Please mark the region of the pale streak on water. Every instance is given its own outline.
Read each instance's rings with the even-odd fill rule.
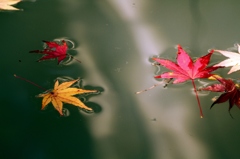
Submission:
[[[161,96],[161,92],[155,91],[151,92],[151,97],[147,96],[150,92],[136,96],[136,101],[144,116],[143,118],[149,119],[151,117],[156,117],[156,121],[153,125],[148,123],[148,121],[144,123],[146,127],[149,131],[149,135],[152,136],[152,144],[154,144],[155,154],[156,158],[173,158],[177,156],[175,155],[181,152],[182,158],[196,158],[197,155],[200,158],[208,158],[207,156],[208,152],[205,145],[198,138],[194,138],[188,135],[188,129],[186,129],[188,126],[186,121],[191,119],[190,112],[180,107],[187,104],[186,102],[180,103],[175,103],[173,102],[168,104],[173,104],[176,106],[169,109],[161,109],[161,101],[156,101],[156,99],[162,99],[157,96]],[[150,86],[153,81],[147,75],[143,75],[139,70],[145,70],[145,68],[141,68],[142,66],[146,67],[150,67],[148,63],[148,59],[153,55],[158,55],[162,53],[166,47],[170,40],[165,37],[163,33],[159,33],[160,28],[154,28],[151,24],[145,23],[144,15],[142,15],[142,10],[146,5],[147,1],[140,1],[140,3],[134,3],[134,7],[126,0],[117,1],[113,1],[109,0],[113,7],[118,13],[121,16],[123,23],[126,22],[129,29],[138,48],[137,49],[141,57],[143,64],[140,66],[136,60],[136,64],[132,64],[132,67],[137,69],[128,69],[130,75],[134,72],[136,73],[133,75],[141,75],[136,79],[139,79],[137,83],[135,80],[131,81],[131,78],[125,80],[130,80],[129,85],[130,88],[137,89],[142,85],[146,86],[146,82]],[[174,151],[176,152],[167,150],[167,147],[171,147],[173,146],[178,148]],[[159,134],[169,134],[165,136],[160,136]],[[189,152],[189,147],[192,149]],[[136,65],[139,67],[134,67]],[[180,100],[175,99],[176,101]],[[135,90],[131,90],[134,92]]]
[[[186,121],[191,119],[191,115],[189,111],[185,109],[182,109],[182,106],[188,104],[186,101],[178,102],[173,101],[181,101],[180,97],[173,100],[168,104],[173,106],[165,106],[159,103],[164,99],[161,96],[163,92],[159,92],[159,87],[154,90],[135,96],[135,100],[142,114],[142,118],[145,118],[145,123],[141,123],[146,127],[147,131],[151,137],[151,141],[155,158],[173,158],[180,153],[182,157],[188,159],[198,156],[201,158],[208,158],[206,146],[197,138],[188,135],[189,128]],[[147,2],[130,4],[128,0],[114,1],[109,0],[108,2],[111,6],[119,15],[126,26],[135,42],[135,46],[137,46],[137,50],[142,61],[130,60],[129,59],[128,68],[125,72],[128,76],[123,77],[129,88],[133,93],[152,85],[156,82],[153,78],[153,66],[150,65],[149,58],[153,55],[160,55],[165,49],[169,47],[170,40],[160,32],[161,28],[156,28],[150,24],[146,23],[142,11]],[[92,72],[84,79],[91,85],[97,85],[99,82],[103,88],[109,88],[99,96],[90,98],[92,101],[104,106],[104,108],[100,115],[93,116],[90,120],[90,125],[92,135],[98,142],[107,137],[112,133],[113,115],[117,114],[112,106],[120,106],[113,102],[118,101],[117,97],[117,93],[110,89],[111,88],[111,84],[106,77],[103,77],[94,62],[90,48],[79,37],[75,36],[74,38],[79,41],[82,41],[80,49],[77,51],[82,52],[81,58],[85,59],[84,66],[87,72]],[[84,35],[84,28],[81,29],[81,24],[75,23],[69,24],[69,29],[73,34],[81,31]],[[107,158],[111,156],[117,158],[118,154],[114,154],[109,145],[101,145],[101,143],[96,143],[108,152]],[[169,150],[168,147],[177,147],[173,151]],[[151,121],[151,117],[157,120],[155,122]],[[112,99],[107,101],[98,98],[107,99]],[[134,53],[130,59],[134,59]],[[134,74],[135,78],[129,78]],[[104,156],[99,156],[99,158],[104,158]],[[189,146],[192,149],[189,151]],[[149,74],[142,74],[146,72]]]

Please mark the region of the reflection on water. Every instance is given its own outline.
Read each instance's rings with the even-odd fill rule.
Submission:
[[[110,35],[112,31],[114,38],[108,35],[104,36],[98,33],[99,38],[103,40],[96,45],[96,40],[87,38],[98,36],[90,32],[96,28],[88,26],[92,23],[89,21],[84,24],[77,22],[73,22],[69,25],[69,29],[72,33],[73,38],[77,39],[77,41],[82,41],[80,48],[85,60],[85,66],[89,73],[89,80],[93,83],[100,83],[106,90],[101,97],[98,101],[104,107],[102,113],[97,116],[91,122],[92,132],[96,139],[99,158],[193,158],[197,155],[200,158],[206,158],[207,151],[205,145],[196,137],[189,136],[186,121],[191,119],[190,110],[181,109],[187,102],[180,102],[174,103],[168,100],[161,99],[160,103],[154,99],[159,99],[160,94],[156,91],[152,92],[150,97],[148,93],[137,96],[133,93],[146,84],[146,79],[148,85],[153,83],[151,65],[148,60],[152,55],[157,55],[163,52],[168,46],[166,36],[161,32],[161,28],[157,28],[149,23],[144,14],[147,9],[147,2],[137,3],[132,4],[127,1],[109,1],[105,4],[98,4],[101,10],[94,10],[101,13],[94,18],[104,19],[101,12],[111,12],[116,14],[110,14],[110,20],[106,20],[108,25],[104,27],[104,21],[97,23],[103,28],[97,28]],[[113,49],[124,44],[126,42],[129,49],[121,50],[121,57],[128,61],[127,66],[119,57],[119,55],[112,56],[108,53],[115,54]],[[113,26],[119,25],[124,23],[124,26],[118,26],[118,31],[125,30],[126,38],[114,32]],[[175,105],[170,108],[161,109],[162,103],[168,103],[170,105]],[[108,64],[108,67],[101,67],[103,61]],[[156,118],[156,122],[151,122],[150,118]],[[191,152],[188,151],[191,146]],[[98,56],[105,60],[99,59]],[[80,32],[84,29],[84,33]],[[100,45],[104,45],[102,49]],[[73,35],[78,34],[78,37]],[[123,40],[116,40],[119,38]],[[173,97],[175,95],[171,92]]]
[[[42,0],[31,3],[19,3],[19,8],[24,8],[23,12],[12,13],[8,12],[1,13],[2,29],[1,51],[3,58],[2,65],[3,75],[2,80],[12,84],[1,86],[4,112],[1,117],[5,129],[1,133],[3,144],[5,145],[4,154],[11,157],[13,149],[16,156],[24,156],[23,158],[74,158],[100,159],[104,158],[121,159],[142,159],[177,158],[181,159],[204,158],[233,158],[238,156],[238,119],[233,121],[229,116],[227,110],[227,105],[218,105],[210,112],[211,98],[218,94],[199,95],[205,116],[204,120],[200,119],[196,100],[192,90],[191,82],[177,85],[169,84],[166,89],[160,85],[149,91],[136,95],[135,92],[158,83],[152,76],[164,71],[163,68],[151,65],[151,56],[159,56],[174,60],[176,51],[174,47],[177,43],[189,48],[191,56],[198,57],[206,53],[208,49],[215,47],[222,49],[231,47],[235,42],[239,41],[238,31],[240,26],[240,22],[232,18],[240,13],[238,1],[232,2],[223,1],[215,2],[190,1],[184,0],[180,2],[176,1],[159,0],[147,1],[142,0],[132,1],[123,0],[115,1],[111,0],[105,1],[79,0],[59,1],[60,0],[46,1]],[[21,75],[47,88],[51,88],[54,78],[66,76],[75,79],[79,77],[82,78],[86,87],[92,89],[98,88],[102,90],[101,94],[86,99],[86,105],[90,105],[96,112],[90,114],[66,105],[64,111],[67,117],[61,118],[51,110],[44,112],[40,111],[41,101],[34,97],[41,92],[39,90],[19,81],[13,80],[13,73]],[[36,63],[37,57],[29,56],[28,52],[33,48],[38,48],[41,40],[50,40],[64,36],[74,42],[75,48],[68,52],[83,63],[71,61],[68,65],[55,65],[56,61]],[[239,112],[233,109],[233,114],[237,119]],[[201,81],[195,82],[199,87],[205,83]],[[213,59],[217,60],[220,58],[214,55]],[[224,69],[221,73],[226,74]]]

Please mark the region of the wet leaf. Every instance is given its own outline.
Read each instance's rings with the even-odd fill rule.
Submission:
[[[191,58],[180,45],[178,45],[177,62],[174,62],[166,59],[158,58],[153,58],[153,60],[157,62],[162,66],[170,70],[171,70],[171,72],[167,72],[157,76],[154,77],[157,78],[165,78],[169,79],[173,78],[174,79],[173,84],[181,83],[186,81],[191,80],[193,85],[196,96],[197,99],[200,112],[200,116],[202,119],[203,115],[202,110],[194,81],[194,79],[203,78],[208,78],[212,76],[211,72],[219,68],[220,67],[215,67],[211,66],[207,67],[209,63],[212,53],[213,55],[213,50],[211,50],[208,54],[197,59],[193,62]]]
[[[76,88],[69,88],[70,86],[79,80],[78,78],[77,80],[67,81],[69,82],[64,82],[60,84],[58,80],[55,82],[54,89],[45,93],[38,95],[38,97],[43,97],[42,104],[42,109],[43,109],[51,102],[56,110],[62,115],[63,115],[62,108],[63,110],[63,102],[66,103],[74,105],[87,110],[91,111],[92,109],[88,107],[76,97],[72,96],[78,94],[91,93],[95,93],[98,91],[96,90],[87,90]]]
[[[221,54],[226,57],[227,57],[229,58],[215,65],[214,66],[214,67],[223,66],[228,67],[232,66],[232,67],[228,73],[228,74],[232,74],[230,73],[240,70],[240,46],[238,43],[238,53],[234,52],[227,51],[221,50],[215,50],[215,51],[220,53]]]
[[[211,108],[216,104],[223,103],[227,101],[229,101],[229,114],[230,112],[230,111],[234,105],[235,104],[239,109],[240,107],[240,93],[238,84],[235,84],[231,79],[227,79],[221,78],[216,77],[216,79],[221,83],[219,84],[214,84],[200,89],[202,90],[214,92],[225,92],[219,96],[213,103],[210,108]],[[230,115],[232,116],[231,113]]]
[[[10,6],[18,3],[22,0],[0,0],[0,10],[19,10],[19,9],[12,6]]]
[[[61,40],[60,42],[50,41],[44,41],[42,42],[46,43],[47,47],[43,50],[34,50],[29,52],[32,53],[37,53],[44,54],[44,56],[37,61],[39,61],[51,59],[57,58],[58,60],[58,64],[65,59],[67,55],[68,55],[73,58],[79,62],[80,62],[80,61],[76,59],[72,56],[68,54],[67,53],[68,48],[67,44],[65,40]]]

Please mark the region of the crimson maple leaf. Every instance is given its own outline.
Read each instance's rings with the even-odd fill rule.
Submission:
[[[50,41],[44,41],[42,42],[46,43],[46,48],[43,50],[34,50],[29,52],[32,53],[40,53],[45,55],[37,61],[40,61],[49,59],[58,58],[58,64],[63,60],[65,59],[67,55],[73,58],[79,62],[80,62],[80,61],[76,59],[72,56],[68,54],[67,53],[68,48],[67,44],[65,40],[61,40],[60,42]]]
[[[164,67],[170,70],[172,70],[172,72],[167,72],[157,76],[154,77],[157,78],[163,78],[172,79],[170,78],[176,79],[172,82],[175,84],[184,82],[188,80],[191,80],[194,88],[194,92],[195,92],[200,112],[200,117],[203,118],[203,114],[196,88],[194,81],[194,79],[201,78],[207,78],[213,75],[211,72],[221,67],[215,67],[211,66],[207,67],[209,63],[212,53],[213,55],[214,50],[212,50],[206,55],[199,58],[194,62],[191,58],[179,44],[178,46],[177,59],[176,63],[172,61],[166,59],[158,58],[153,58],[153,60],[157,62]]]
[[[219,84],[215,84],[205,87],[204,87],[199,90],[202,90],[214,92],[223,92],[225,93],[221,94],[219,98],[215,101],[213,103],[210,108],[210,109],[216,104],[223,103],[229,100],[229,113],[232,118],[230,111],[234,105],[235,104],[239,109],[240,107],[240,96],[239,85],[234,83],[231,79],[228,79],[220,78],[213,76],[221,83]]]

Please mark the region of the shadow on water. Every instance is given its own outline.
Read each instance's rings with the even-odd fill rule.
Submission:
[[[23,3],[19,5],[25,11],[13,12],[0,12],[0,16],[2,20],[1,30],[8,30],[2,34],[1,43],[3,47],[1,47],[1,52],[5,52],[4,59],[1,63],[2,70],[5,75],[1,80],[10,82],[0,87],[4,93],[1,100],[1,109],[4,114],[0,116],[1,126],[5,128],[0,133],[0,139],[1,143],[0,158],[45,159],[59,158],[57,159],[76,158],[90,159],[94,158],[93,145],[92,137],[89,129],[88,120],[84,113],[80,113],[77,109],[71,110],[71,115],[67,117],[60,117],[55,110],[43,112],[41,110],[41,99],[34,97],[41,92],[36,87],[26,82],[14,78],[13,74],[17,74],[35,82],[44,87],[49,88],[53,88],[53,82],[57,77],[64,76],[69,76],[73,78],[82,77],[86,73],[82,67],[78,68],[76,62],[70,66],[66,66],[58,65],[56,60],[48,62],[47,61],[39,62],[35,62],[40,56],[27,53],[33,49],[41,49],[41,40],[51,40],[68,35],[65,30],[66,26],[66,20],[62,14],[60,1],[52,0],[54,1],[37,1],[33,3]],[[50,103],[48,107],[53,107]],[[99,105],[96,106],[92,103],[95,107],[99,107]]]
[[[112,7],[111,5],[105,2],[99,2],[88,0],[89,1],[76,2],[68,5],[78,6],[80,9],[74,9],[70,11],[66,11],[66,14],[72,22],[69,26],[69,31],[71,30],[73,39],[74,38],[82,44],[80,48],[85,46],[90,53],[85,52],[83,56],[91,56],[90,60],[92,61],[99,71],[93,73],[93,69],[89,70],[94,75],[99,74],[100,77],[94,83],[102,81],[100,78],[107,78],[108,82],[105,79],[104,83],[99,83],[100,86],[104,85],[104,90],[103,95],[108,94],[117,96],[114,100],[109,97],[105,99],[102,95],[103,100],[107,100],[110,107],[108,109],[112,109],[110,121],[106,122],[102,121],[103,127],[109,122],[111,127],[108,136],[100,137],[95,142],[98,146],[96,151],[98,158],[124,158],[139,159],[152,158],[151,146],[148,134],[147,134],[141,114],[138,109],[133,97],[135,94],[127,86],[125,82],[121,77],[121,69],[117,70],[116,68],[124,65],[127,60],[131,60],[134,54],[131,49],[130,51],[128,46],[134,46],[133,41],[129,35],[128,30],[117,13]],[[109,116],[107,106],[103,104],[103,111],[101,115]],[[88,67],[90,61],[86,60],[82,62]],[[107,14],[108,11],[112,14]]]
[[[0,158],[47,159],[57,158],[61,159],[70,158],[101,159],[131,159],[190,158],[238,158],[239,135],[237,114],[240,112],[233,107],[234,122],[227,113],[227,104],[220,105],[209,111],[213,94],[206,96],[199,96],[204,110],[205,119],[199,119],[196,104],[196,100],[193,94],[191,83],[187,82],[179,85],[169,85],[165,90],[161,86],[136,96],[135,92],[157,83],[153,76],[165,70],[161,68],[157,69],[150,64],[149,58],[157,55],[174,61],[176,56],[175,44],[180,44],[190,51],[191,55],[198,57],[206,50],[217,45],[219,49],[231,47],[235,42],[239,41],[239,35],[240,22],[235,19],[239,13],[239,1],[225,1],[221,0],[217,3],[213,1],[192,1],[188,0],[178,1],[161,0],[145,1],[109,0],[105,1],[83,0],[43,0],[30,3],[22,2],[16,6],[24,9],[24,11],[14,12],[0,12],[1,26],[1,83],[1,109],[0,122],[2,129],[0,133],[0,141],[1,145]],[[64,107],[70,115],[66,117],[60,117],[56,110],[50,104],[46,110],[41,111],[41,99],[34,97],[42,91],[21,80],[14,78],[13,73],[24,77],[48,89],[53,87],[55,78],[67,76],[73,79],[80,77],[83,81],[83,87],[87,89],[96,89],[102,92],[96,95],[78,96],[90,107],[96,112],[89,114],[75,107],[66,104]],[[33,49],[42,49],[42,40],[50,40],[63,37],[73,40],[77,48],[68,52],[81,61],[81,64],[75,61],[65,65],[58,65],[56,60],[51,61],[35,62],[40,56],[27,53]]]

